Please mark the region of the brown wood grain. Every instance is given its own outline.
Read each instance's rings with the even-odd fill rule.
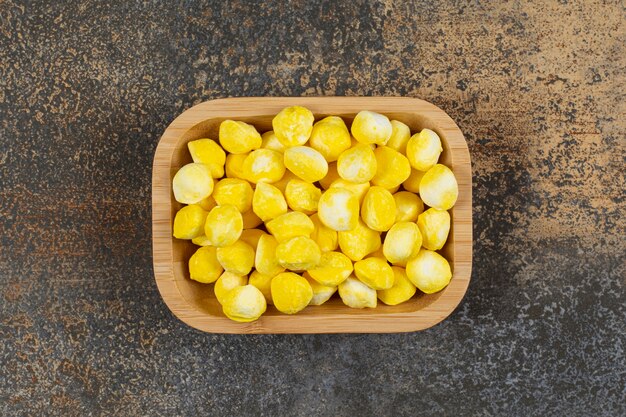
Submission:
[[[452,119],[442,110],[430,103],[419,99],[395,97],[314,97],[282,98],[253,97],[211,100],[194,106],[177,117],[165,131],[158,145],[153,162],[152,191],[153,257],[155,279],[162,297],[174,315],[189,325],[203,331],[218,333],[382,333],[414,331],[431,327],[447,317],[456,307],[464,296],[470,281],[472,262],[472,181],[470,155],[462,133]],[[453,169],[459,183],[459,198],[451,212],[452,224],[448,241],[441,252],[449,260],[453,273],[452,282],[442,291],[433,295],[419,294],[407,302],[397,306],[380,305],[374,309],[350,309],[335,298],[321,306],[311,306],[296,315],[284,315],[271,306],[259,320],[251,323],[236,323],[225,317],[213,294],[212,286],[198,283],[187,278],[187,260],[195,249],[191,242],[174,239],[172,235],[172,222],[174,214],[181,206],[173,197],[171,186],[173,175],[183,165],[191,161],[186,145],[191,140],[207,137],[216,139],[219,125],[223,119],[233,118],[253,124],[261,131],[271,130],[271,120],[281,109],[293,105],[301,105],[310,109],[317,119],[330,115],[338,115],[349,121],[362,109],[379,112],[407,124],[413,133],[425,127],[436,131],[442,139],[444,150],[439,161]]]

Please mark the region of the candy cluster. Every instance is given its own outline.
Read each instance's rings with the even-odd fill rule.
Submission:
[[[448,261],[437,252],[445,245],[450,229],[450,210],[458,198],[458,187],[454,174],[447,166],[438,163],[443,147],[438,134],[426,128],[412,136],[408,125],[375,112],[361,111],[356,115],[349,129],[342,117],[330,116],[315,122],[313,113],[304,107],[294,106],[283,109],[272,121],[273,130],[260,134],[254,126],[241,121],[225,120],[220,125],[218,142],[208,138],[191,141],[187,145],[193,161],[179,169],[173,180],[174,198],[184,205],[175,215],[173,227],[174,238],[189,239],[199,247],[189,260],[189,278],[205,284],[214,283],[214,292],[226,316],[235,321],[246,322],[257,320],[271,303],[282,313],[295,314],[309,305],[322,305],[337,292],[344,304],[352,308],[376,307],[378,300],[391,306],[407,301],[419,290],[425,293],[434,293],[446,287],[453,276]]]

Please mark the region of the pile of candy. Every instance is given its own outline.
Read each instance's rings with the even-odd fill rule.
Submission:
[[[331,116],[315,122],[312,112],[300,106],[284,108],[272,121],[273,130],[261,135],[254,126],[241,121],[224,120],[219,127],[219,143],[211,139],[199,139],[187,143],[193,162],[180,168],[172,180],[175,200],[186,205],[176,213],[173,228],[174,238],[189,239],[200,247],[189,259],[189,278],[205,284],[214,283],[214,292],[226,316],[235,321],[246,322],[257,320],[271,303],[282,313],[294,314],[308,306],[324,304],[336,291],[347,306],[355,308],[376,307],[378,299],[391,306],[410,300],[416,292],[435,293],[447,286],[452,276],[449,262],[436,251],[444,246],[450,230],[450,210],[457,200],[458,186],[453,171],[438,162],[442,149],[441,139],[434,131],[426,129],[412,135],[408,125],[371,111],[360,111],[349,128],[341,117]]]

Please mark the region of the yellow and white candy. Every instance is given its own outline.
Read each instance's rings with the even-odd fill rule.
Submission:
[[[351,191],[341,188],[330,188],[323,193],[318,202],[318,215],[320,220],[328,227],[336,231],[346,231],[354,229],[357,225],[359,218],[359,205],[357,197]]]
[[[315,182],[320,180],[326,176],[328,172],[328,164],[321,153],[311,147],[305,146],[295,146],[288,149],[284,153],[284,165],[294,174],[301,179],[308,182]]]
[[[271,284],[271,294],[274,305],[278,310],[286,314],[294,314],[305,308],[310,302],[313,296],[313,292],[311,286],[307,280],[298,274],[291,272],[283,272],[273,278]]]
[[[276,254],[276,249],[278,245],[278,242],[274,236],[268,235],[267,234],[260,237],[256,250],[255,261],[254,265],[257,271],[267,275],[274,276],[284,271],[286,269],[279,264]]]
[[[393,195],[396,205],[396,215],[395,222],[409,221],[413,222],[418,219],[418,215],[422,213],[424,208],[423,203],[419,197],[413,193],[405,191],[394,193]]]
[[[430,207],[445,211],[451,209],[454,205],[458,197],[458,183],[452,171],[447,166],[440,164],[436,164],[424,174],[420,183],[419,190],[420,196],[423,202]]]
[[[240,275],[245,275],[249,274],[255,262],[255,253],[253,248],[248,244],[240,240],[228,246],[222,247],[218,247],[216,251],[218,261],[224,270]]]
[[[300,146],[305,144],[309,140],[313,127],[314,117],[311,111],[301,106],[292,106],[284,109],[275,116],[272,121],[273,131],[280,142],[286,147]]]
[[[391,148],[402,154],[406,154],[406,147],[409,140],[411,136],[410,132],[410,128],[405,124],[399,121],[395,120],[391,120],[392,130],[391,136],[386,145]]]
[[[241,214],[235,206],[229,205],[217,206],[210,211],[206,219],[204,230],[206,236],[214,247],[222,247],[230,245],[236,242],[239,238],[243,229],[243,219]]]
[[[406,152],[407,157],[412,167],[417,170],[422,171],[426,171],[436,164],[443,149],[439,136],[433,131],[429,129],[423,129],[421,132],[412,136],[407,145]]]
[[[236,178],[225,178],[218,181],[215,185],[214,190],[212,195],[218,205],[231,205],[237,208],[242,214],[252,208],[253,191],[251,184],[244,180]]]
[[[321,190],[311,183],[298,179],[292,179],[287,185],[285,191],[285,196],[287,203],[292,210],[302,212],[308,214],[312,214],[316,212],[318,208],[318,203],[322,193]]]
[[[311,269],[319,264],[321,257],[321,252],[315,241],[308,237],[304,236],[298,236],[278,244],[275,251],[275,257],[278,264],[287,269],[294,271],[302,271]]]
[[[197,163],[191,163],[185,165],[178,170],[173,179],[172,188],[176,201],[185,204],[195,204],[210,196],[213,190],[214,183],[211,171],[208,165]]]
[[[417,223],[423,239],[423,246],[427,249],[435,251],[441,249],[447,240],[450,229],[450,214],[446,211],[438,210],[434,208],[431,208],[420,214]]]
[[[243,163],[242,169],[244,178],[255,184],[262,182],[274,183],[280,180],[283,176],[286,170],[282,154],[276,151],[268,149],[259,149],[249,153]]]
[[[395,222],[396,206],[395,201],[391,193],[384,188],[379,186],[374,186],[369,189],[364,198],[361,210],[361,217],[368,227],[376,231],[386,231],[390,229]]]
[[[342,152],[350,148],[351,144],[351,139],[350,134],[345,124],[341,118],[334,116],[330,116],[319,121],[314,124],[309,143],[311,147],[321,153],[328,162],[336,161]]]
[[[356,262],[362,259],[367,255],[379,249],[381,245],[381,240],[380,233],[370,229],[363,221],[359,220],[356,227],[351,230],[338,232],[338,240],[340,249],[347,257]]]
[[[411,171],[411,167],[407,158],[400,153],[389,147],[383,146],[378,146],[374,152],[377,163],[377,170],[376,175],[371,179],[372,184],[380,186],[389,189],[397,187],[405,181],[410,175]]]
[[[352,263],[348,257],[342,253],[338,252],[323,252],[318,265],[313,268],[308,270],[309,275],[319,283],[326,286],[334,286],[338,285],[346,279],[352,273],[353,269]]]
[[[189,259],[189,270],[191,279],[203,283],[213,283],[219,278],[223,271],[223,268],[217,258],[216,248],[211,246],[206,246],[198,249]]]
[[[242,121],[225,120],[220,124],[219,131],[219,139],[220,143],[225,150],[232,154],[244,154],[261,147],[262,141],[261,135],[258,132],[255,127]]]
[[[256,185],[256,188],[253,194],[252,207],[255,214],[263,221],[268,221],[281,215],[287,213],[288,209],[287,203],[281,191],[273,185],[262,182]]]
[[[377,295],[376,291],[354,277],[350,276],[338,286],[338,292],[344,304],[352,308],[375,308],[377,305]]]
[[[355,139],[361,143],[366,144],[372,144],[385,145],[391,137],[393,130],[392,125],[388,118],[381,114],[365,110],[359,112],[355,117],[351,126],[351,132]]]
[[[392,268],[394,275],[394,282],[393,286],[387,289],[377,291],[377,296],[384,304],[391,305],[397,305],[406,301],[413,297],[416,292],[416,286],[409,280],[404,268],[393,266]]]
[[[422,244],[422,237],[418,226],[413,222],[400,222],[393,225],[386,235],[383,247],[383,254],[388,261],[394,264],[403,263],[416,256]]]
[[[390,265],[386,261],[385,259],[374,257],[370,257],[354,263],[354,273],[359,280],[371,288],[377,290],[381,290],[389,288],[394,284],[394,275]]]
[[[376,175],[377,167],[376,158],[374,152],[370,146],[365,144],[357,144],[357,145],[343,152],[339,157],[337,161],[337,170],[340,177],[348,181],[355,183],[362,183],[370,181]]]
[[[213,178],[221,178],[224,174],[224,168],[226,155],[222,147],[213,140],[205,138],[192,141],[187,144],[191,157],[195,163],[201,163],[209,166]]]
[[[442,256],[436,252],[424,249],[419,251],[418,255],[408,262],[406,268],[407,276],[415,286],[423,292],[429,294],[440,291],[448,285],[452,277],[450,266],[447,260]]]
[[[192,204],[183,207],[176,213],[173,225],[173,236],[178,239],[193,239],[203,235],[204,233],[204,227],[208,214],[209,213],[196,204]]]
[[[266,311],[267,305],[265,297],[259,289],[252,285],[238,286],[227,293],[222,304],[223,311],[226,316],[232,320],[239,322],[250,322],[256,320]]]
[[[285,241],[297,236],[303,236],[310,237],[314,230],[314,225],[310,218],[304,213],[292,211],[281,215],[266,223],[267,230],[280,242]]]

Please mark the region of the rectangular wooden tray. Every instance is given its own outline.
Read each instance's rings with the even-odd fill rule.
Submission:
[[[470,280],[472,261],[472,184],[470,156],[462,133],[452,119],[442,110],[430,103],[419,99],[396,97],[254,97],[218,99],[202,103],[187,110],[174,120],[164,133],[157,147],[153,164],[152,192],[153,260],[155,279],[163,299],[174,315],[187,324],[202,331],[217,333],[382,333],[416,331],[433,326],[451,314],[464,296]],[[427,127],[438,133],[442,140],[444,150],[440,162],[451,168],[457,177],[460,197],[451,212],[452,223],[449,238],[441,253],[449,260],[453,273],[452,281],[443,291],[430,295],[420,293],[407,302],[397,306],[387,306],[382,303],[375,309],[352,309],[346,306],[336,296],[321,306],[311,306],[296,315],[284,315],[269,305],[267,311],[259,320],[249,323],[236,323],[225,317],[213,293],[213,286],[199,283],[188,279],[187,261],[196,248],[190,241],[177,240],[172,237],[172,224],[175,212],[182,206],[173,199],[171,187],[173,176],[179,168],[191,160],[186,144],[192,140],[206,137],[217,139],[219,124],[226,119],[241,120],[255,125],[261,133],[272,129],[271,120],[282,108],[294,105],[306,106],[315,114],[316,120],[329,115],[339,115],[349,122],[361,110],[369,110],[381,113],[407,124],[413,133]]]

